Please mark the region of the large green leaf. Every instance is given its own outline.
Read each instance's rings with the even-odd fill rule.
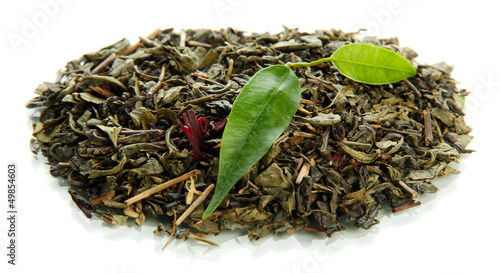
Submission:
[[[288,126],[298,107],[301,97],[299,80],[289,67],[279,65],[275,65],[262,70],[256,73],[243,88],[234,103],[222,137],[219,164],[218,178],[214,195],[202,218],[209,216],[218,206],[230,190],[243,175],[257,162],[264,156],[273,143],[283,132]]]
[[[332,54],[330,58],[332,62],[342,75],[360,82],[371,84],[386,84],[400,81],[409,77],[415,76],[417,72],[410,62],[400,55],[393,51],[380,47],[362,43],[354,43],[341,47]]]

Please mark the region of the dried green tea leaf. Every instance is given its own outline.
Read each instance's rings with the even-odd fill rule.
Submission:
[[[171,48],[170,52],[172,55],[173,60],[175,63],[175,67],[179,72],[186,73],[190,73],[196,69],[196,63],[194,59],[190,56],[189,55],[180,53],[179,50],[175,49],[176,48]]]
[[[122,128],[120,127],[113,127],[101,125],[97,125],[98,128],[107,133],[114,147],[118,146],[117,145],[117,140],[120,132]]]
[[[206,55],[199,63],[196,68],[200,70],[215,62],[219,56],[219,54],[215,51],[212,49],[210,49]]]
[[[164,147],[150,143],[136,143],[132,144],[126,145],[120,148],[119,151],[128,157],[144,150],[158,152],[164,150]]]
[[[179,96],[182,90],[188,88],[185,86],[175,86],[167,90],[161,90],[159,91],[157,96],[158,106],[161,107],[165,105],[169,104],[175,101]]]
[[[150,111],[148,110],[144,113],[145,114],[141,116],[140,121],[141,124],[143,129],[145,130],[149,129],[151,125],[155,125],[157,121],[157,119],[153,113]]]
[[[260,209],[253,205],[250,206],[237,208],[225,211],[222,211],[221,220],[233,222],[248,223],[267,221],[272,218],[272,213],[268,212],[264,210]]]
[[[255,184],[262,187],[264,192],[270,195],[275,197],[279,202],[283,209],[289,213],[295,209],[295,199],[294,188],[292,182],[287,178],[283,172],[276,163],[274,163],[258,176],[255,179]]]
[[[131,170],[128,172],[134,173],[138,175],[144,176],[145,175],[151,175],[158,174],[162,173],[164,169],[163,168],[161,164],[155,158],[151,158],[153,159],[148,160],[148,162],[140,167]]]
[[[326,114],[324,113],[320,113],[316,116],[312,117],[297,117],[302,121],[313,125],[326,126],[334,125],[341,122],[341,118],[339,115],[331,113]]]
[[[43,122],[37,122],[33,130],[33,136],[34,136],[40,141],[44,143],[50,143],[54,136],[55,136],[64,128],[65,124],[61,123],[68,117],[65,115],[62,116]]]
[[[128,47],[130,43],[127,38],[123,38],[123,39],[115,43],[105,47],[96,52],[95,52],[84,54],[85,59],[89,60],[93,62],[99,62],[103,60],[111,54],[114,53],[118,53]]]
[[[84,93],[78,93],[79,98],[80,98],[85,101],[96,104],[100,104],[105,101],[105,99],[91,94],[87,92],[82,92]],[[73,95],[73,99],[75,99],[74,97]]]
[[[361,163],[370,163],[374,161],[379,157],[379,153],[370,153],[370,154],[355,150],[346,145],[342,143],[339,143],[339,146],[347,153],[356,160],[360,162]]]
[[[113,219],[115,220],[118,225],[123,226],[127,220],[128,218],[128,216],[118,215],[113,215]]]
[[[118,165],[108,170],[91,170],[89,176],[90,179],[105,176],[112,175],[117,173],[121,171],[122,170],[124,165],[127,161],[127,159],[125,155],[123,155],[121,160],[118,164]]]
[[[70,188],[67,190],[71,197],[74,202],[86,216],[88,219],[92,218],[92,214],[95,210],[94,206],[86,199],[76,191],[74,189]]]
[[[96,75],[90,75],[88,76],[84,76],[82,79],[82,85],[94,85],[92,86],[108,85],[119,91],[127,91],[127,87],[122,83],[113,77]]]

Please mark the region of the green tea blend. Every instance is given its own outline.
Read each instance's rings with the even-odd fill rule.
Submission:
[[[218,31],[203,29],[176,31],[172,29],[157,30],[132,45],[126,39],[70,62],[60,71],[54,83],[44,82],[35,89],[36,97],[26,104],[28,108],[37,108],[31,148],[34,153],[42,153],[50,164],[50,173],[65,180],[70,185],[69,196],[88,218],[98,218],[112,225],[124,225],[127,221],[141,227],[148,216],[160,220],[154,234],[186,239],[190,238],[211,244],[204,236],[237,229],[246,231],[251,240],[279,233],[292,234],[299,230],[324,233],[329,236],[338,231],[354,227],[367,229],[379,223],[377,215],[384,207],[396,212],[421,205],[418,196],[439,191],[431,182],[439,176],[460,173],[448,163],[457,162],[471,140],[471,128],[465,124],[463,112],[467,90],[457,88],[455,80],[451,78],[452,66],[445,63],[426,65],[416,62],[417,53],[408,47],[400,46],[397,38],[381,39],[335,30],[320,30],[310,34],[287,28],[279,34],[250,34],[229,28]]]

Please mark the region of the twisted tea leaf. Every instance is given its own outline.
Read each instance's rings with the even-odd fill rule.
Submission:
[[[275,65],[262,70],[256,73],[244,87],[235,101],[222,137],[218,177],[215,193],[208,207],[203,214],[203,218],[208,217],[218,206],[230,190],[243,175],[259,160],[264,156],[273,143],[283,132],[288,126],[298,107],[301,98],[300,85],[297,77],[287,66]]]
[[[417,72],[411,63],[406,59],[395,52],[384,48],[362,43],[355,43],[343,46],[337,50],[331,55],[330,59],[340,73],[347,77],[359,82],[377,85],[397,82],[407,78],[415,76]]]

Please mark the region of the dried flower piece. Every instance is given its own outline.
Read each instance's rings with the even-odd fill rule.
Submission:
[[[205,156],[204,152],[201,151],[205,137],[206,132],[208,131],[208,127],[210,123],[208,120],[202,117],[196,119],[196,115],[194,110],[188,110],[183,114],[185,125],[181,127],[183,131],[191,142],[193,153],[191,156],[193,160],[204,158]]]

